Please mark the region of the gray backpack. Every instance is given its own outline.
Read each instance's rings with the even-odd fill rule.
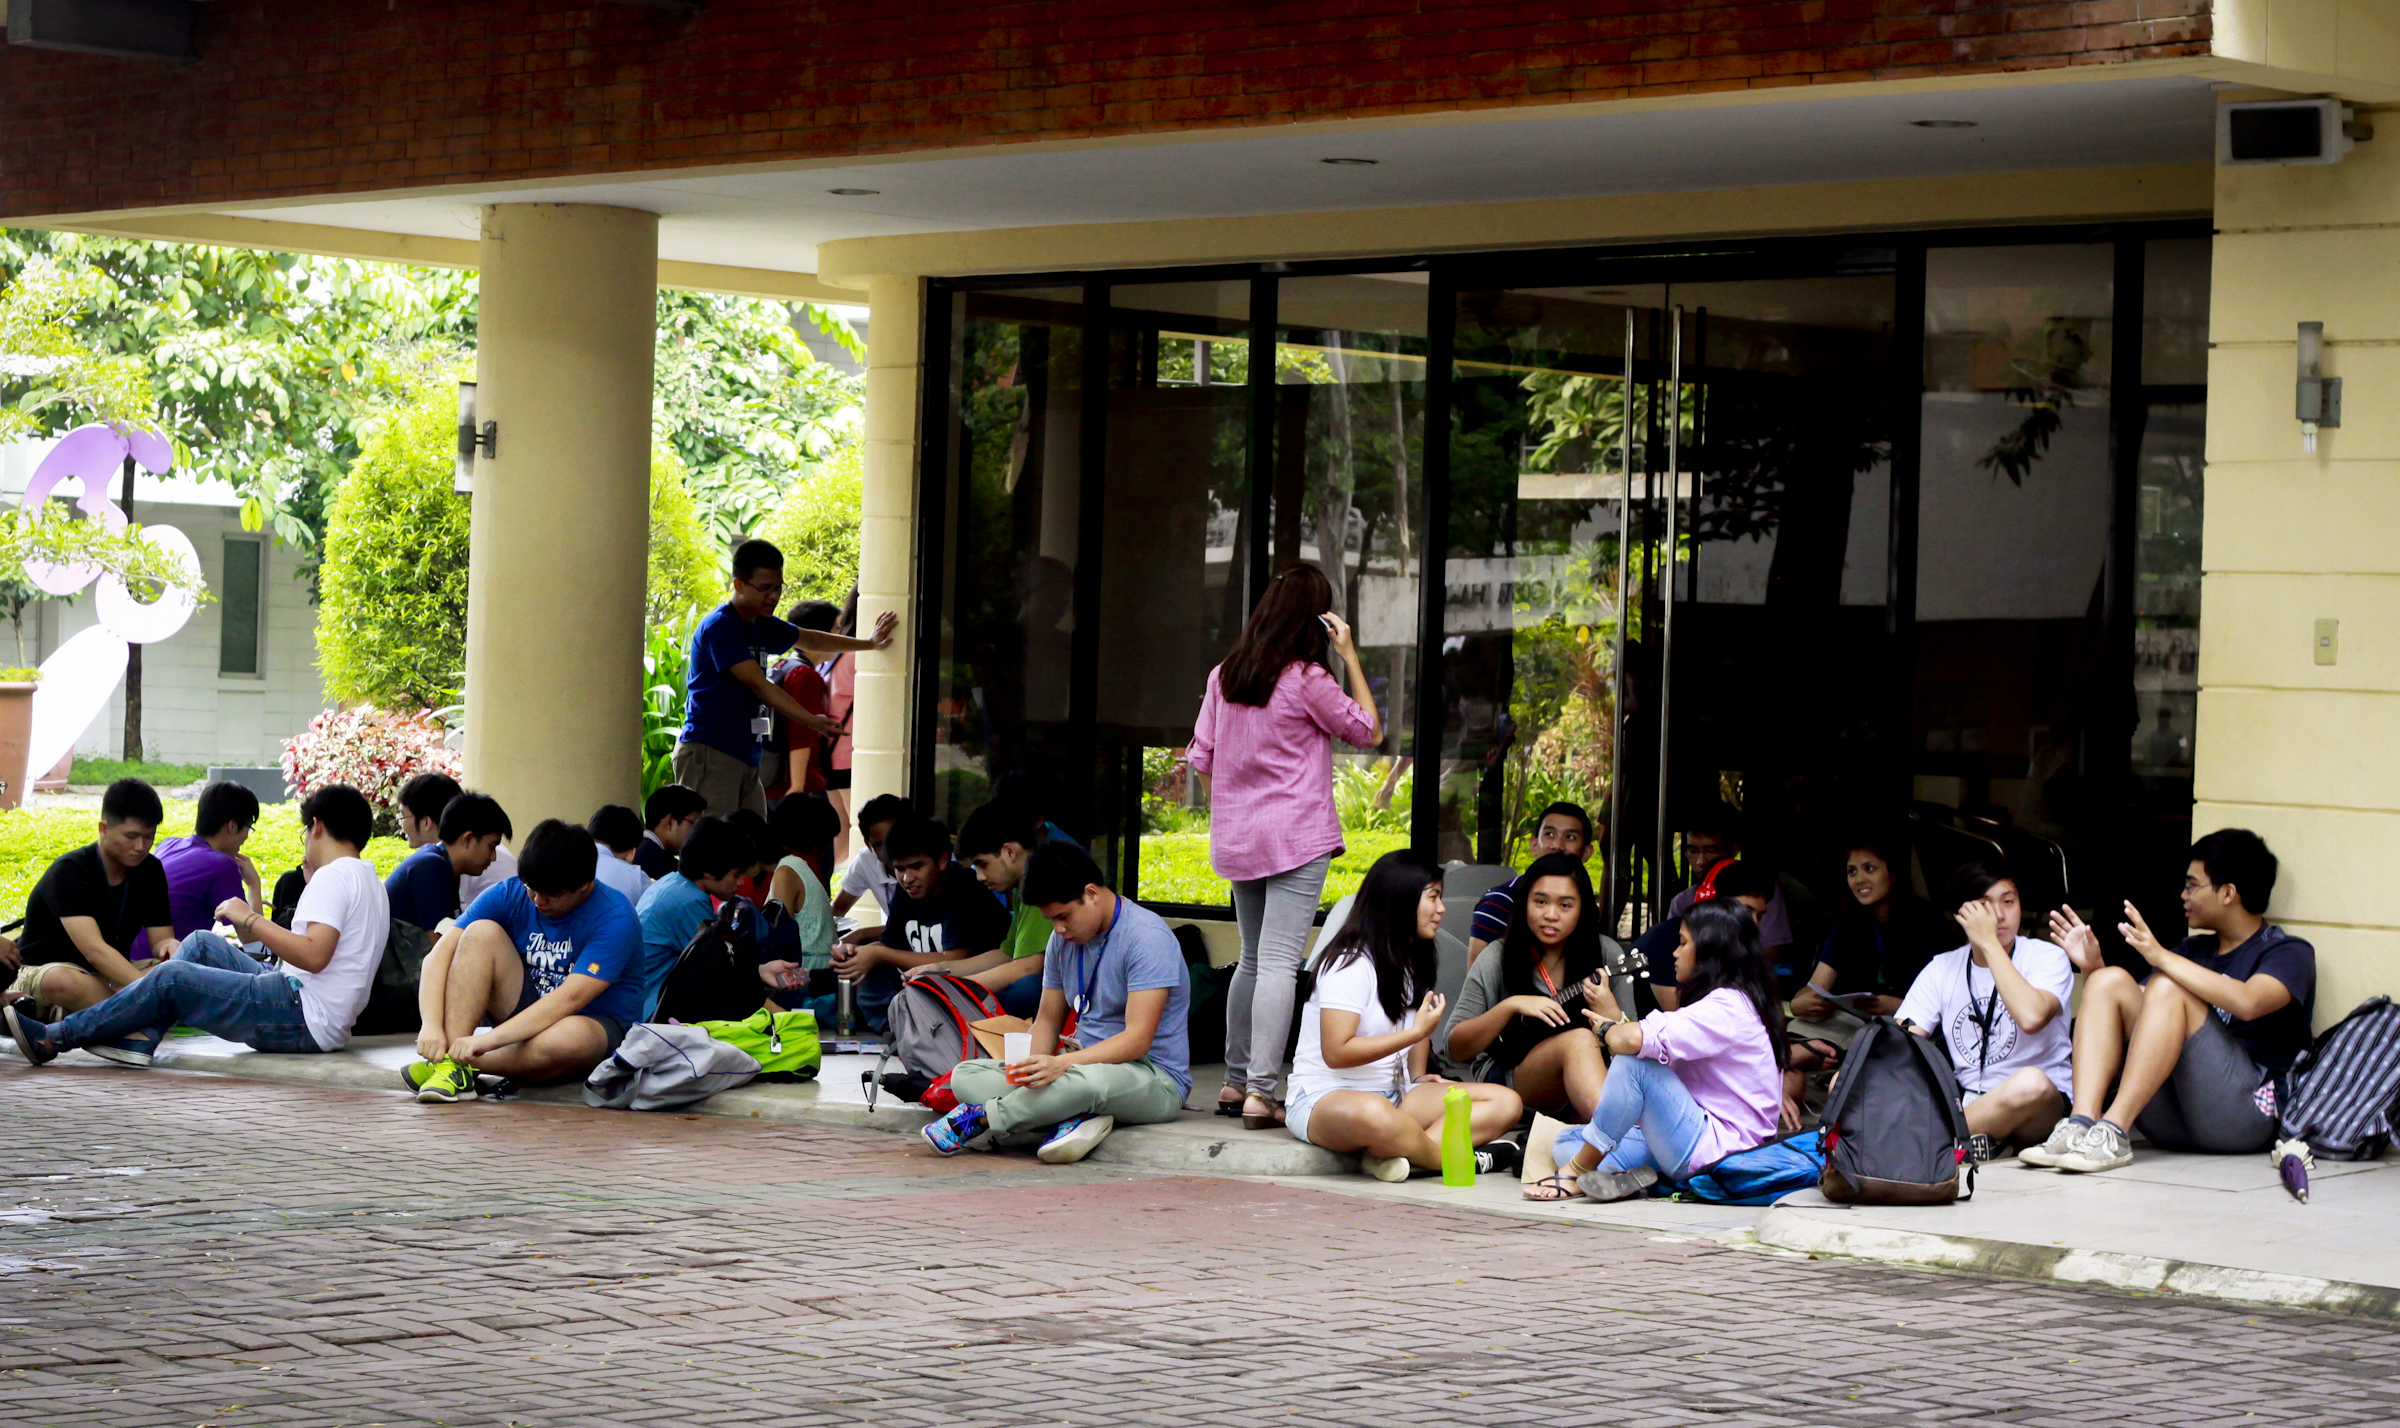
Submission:
[[[1843,1204],[1947,1204],[1972,1196],[1973,1168],[1968,1168],[1966,1193],[1960,1191],[1958,1170],[1966,1158],[1968,1134],[1957,1085],[1946,1055],[1894,1019],[1879,1016],[1861,1027],[1843,1058],[1839,1080],[1820,1118],[1825,1165],[1819,1187],[1826,1199]]]
[[[914,1103],[962,1061],[982,1054],[970,1023],[1001,1015],[996,995],[970,978],[948,973],[929,973],[906,981],[888,1006],[886,1046],[872,1071],[862,1073],[868,1107],[873,1110],[879,1088]],[[885,1065],[896,1058],[904,1069],[902,1073],[885,1076]]]
[[[595,1067],[587,1079],[583,1097],[593,1107],[638,1110],[670,1110],[748,1083],[758,1075],[761,1064],[747,1052],[693,1025],[644,1023],[632,1026],[615,1053]]]

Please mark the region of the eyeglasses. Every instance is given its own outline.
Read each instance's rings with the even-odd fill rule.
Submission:
[[[742,582],[750,589],[760,594],[772,597],[779,597],[786,587],[781,583],[769,585],[751,582]]]
[[[2218,885],[2213,883],[2187,877],[2182,885],[2185,892],[2190,892],[2211,889]]]

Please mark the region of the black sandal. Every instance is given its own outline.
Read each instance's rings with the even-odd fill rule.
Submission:
[[[1572,1173],[1559,1173],[1539,1178],[1526,1186],[1523,1199],[1538,1203],[1566,1203],[1590,1198],[1578,1182],[1579,1177]],[[1535,1193],[1541,1190],[1550,1190],[1558,1193],[1544,1195]]]
[[[1227,1099],[1221,1095],[1215,1105],[1215,1115],[1222,1117],[1239,1117],[1247,1097],[1246,1092]]]

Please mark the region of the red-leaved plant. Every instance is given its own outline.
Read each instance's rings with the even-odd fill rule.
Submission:
[[[463,777],[460,754],[444,745],[445,727],[433,711],[387,712],[364,706],[322,712],[312,719],[304,732],[284,741],[280,762],[284,778],[295,799],[327,784],[348,784],[362,793],[380,816],[395,810],[401,785],[418,772],[442,772],[455,779]]]

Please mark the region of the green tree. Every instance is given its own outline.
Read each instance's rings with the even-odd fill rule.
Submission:
[[[717,599],[721,561],[686,484],[684,469],[671,446],[659,441],[653,445],[650,467],[650,508],[646,621],[653,628],[673,624],[694,608],[706,608]]]
[[[786,601],[812,598],[844,602],[858,575],[864,444],[852,441],[812,473],[792,485],[775,511],[759,526],[758,535],[776,545],[785,555]]]
[[[456,411],[455,386],[439,380],[421,385],[415,399],[384,417],[335,493],[327,515],[318,622],[319,659],[328,692],[338,699],[392,708],[435,708],[457,701],[464,663],[469,547],[469,501],[454,490]]]

